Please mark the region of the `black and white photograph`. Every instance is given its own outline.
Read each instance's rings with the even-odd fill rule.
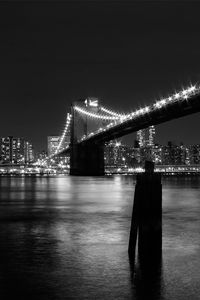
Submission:
[[[0,300],[200,300],[200,1],[196,0],[6,0],[0,0]]]

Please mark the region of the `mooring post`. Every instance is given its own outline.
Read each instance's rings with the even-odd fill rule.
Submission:
[[[145,173],[137,175],[135,191],[131,225],[129,244],[129,254],[130,258],[135,259],[136,247],[138,241],[138,256],[140,263],[148,262],[153,259],[158,261],[161,259],[162,251],[162,191],[161,178],[160,174],[154,173],[154,163],[150,161],[145,161]]]

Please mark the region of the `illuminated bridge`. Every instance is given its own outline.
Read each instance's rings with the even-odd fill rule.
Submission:
[[[97,99],[91,98],[74,102],[71,107],[71,112],[67,114],[66,125],[58,146],[55,155],[62,155],[70,153],[70,175],[104,175],[104,144],[109,141],[148,127],[152,125],[160,124],[164,122],[185,116],[200,111],[200,85],[191,85],[191,86],[153,103],[152,104],[135,110],[127,114],[118,113],[106,108],[99,103]],[[70,146],[64,147],[66,138],[66,137],[70,135]]]

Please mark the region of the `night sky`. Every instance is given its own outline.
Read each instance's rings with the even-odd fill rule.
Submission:
[[[181,2],[119,1],[78,1],[39,1],[35,2],[11,1],[0,2],[0,99],[1,103],[0,136],[22,136],[32,141],[37,150],[46,149],[47,135],[60,135],[63,129],[67,112],[72,101],[89,96],[98,97],[104,105],[118,111],[128,112],[142,105],[150,103],[161,97],[192,83],[200,82],[200,3],[191,1]],[[165,144],[169,140],[187,143],[200,143],[200,115],[199,113],[157,126],[157,142]],[[129,144],[134,138],[133,134],[129,139]]]

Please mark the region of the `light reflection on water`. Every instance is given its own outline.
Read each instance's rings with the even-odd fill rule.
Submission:
[[[66,177],[8,178],[4,177],[0,178],[0,262],[1,266],[0,275],[0,299],[10,299],[18,296],[22,299],[153,299],[200,299],[199,279],[200,275],[200,222],[199,218],[200,204],[199,178],[175,178],[163,179],[163,261],[161,269],[152,274],[142,273],[138,265],[134,268],[129,261],[127,251],[135,181],[132,177],[115,176],[102,178],[86,177]]]

